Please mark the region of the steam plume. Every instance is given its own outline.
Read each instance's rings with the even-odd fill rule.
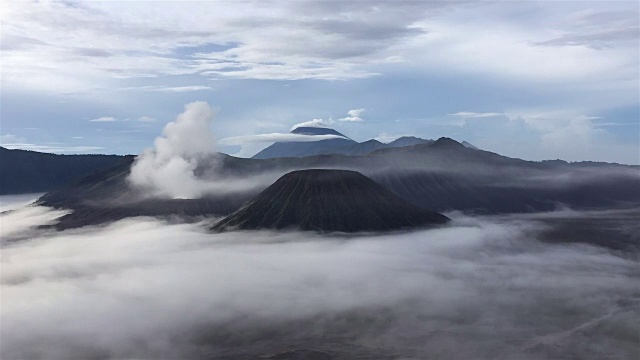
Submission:
[[[193,198],[202,196],[206,192],[211,191],[214,184],[196,177],[195,172],[199,161],[205,158],[215,156],[215,140],[210,128],[213,120],[213,112],[210,106],[205,102],[195,102],[185,105],[185,111],[179,115],[174,121],[166,125],[161,136],[155,140],[153,149],[148,149],[138,157],[132,167],[129,179],[132,184],[148,191],[154,196],[173,198]]]

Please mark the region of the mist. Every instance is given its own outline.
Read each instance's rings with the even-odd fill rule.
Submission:
[[[49,209],[31,206],[0,216],[3,226],[10,220],[18,230],[3,232],[2,257],[1,358],[6,359],[218,358],[227,359],[279,358],[296,348],[341,358],[367,357],[371,358],[542,359],[573,359],[634,358],[639,355],[640,269],[636,258],[601,247],[584,244],[554,244],[539,240],[549,226],[534,216],[471,218],[452,213],[453,225],[438,229],[381,235],[327,236],[296,232],[235,232],[212,234],[204,230],[213,220],[195,224],[171,224],[151,218],[126,219],[106,226],[55,232],[35,228],[58,215]],[[34,211],[46,216],[30,216]]]
[[[44,194],[42,193],[30,193],[26,194],[6,195],[0,196],[0,213],[3,212],[25,207],[26,206],[32,203]]]

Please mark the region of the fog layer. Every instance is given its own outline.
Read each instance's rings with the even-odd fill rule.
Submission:
[[[636,259],[598,247],[576,244],[549,244],[536,240],[545,227],[534,221],[504,217],[477,219],[454,216],[454,225],[446,228],[382,236],[330,237],[308,233],[240,232],[207,234],[204,224],[170,224],[147,218],[127,219],[108,226],[61,232],[35,232],[24,241],[25,229],[43,220],[29,214],[34,211],[53,216],[47,209],[32,207],[1,216],[3,227],[10,215],[12,224],[20,226],[21,240],[12,239],[12,233],[3,234],[2,259],[1,355],[2,359],[135,358],[268,358],[306,349],[334,358],[364,358],[523,359],[575,359],[634,358],[639,355],[639,268]]]

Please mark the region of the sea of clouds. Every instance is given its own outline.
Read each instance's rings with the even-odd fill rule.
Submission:
[[[443,228],[385,235],[329,236],[295,232],[234,232],[214,234],[205,231],[208,224],[171,224],[152,218],[127,219],[107,225],[59,232],[36,227],[65,213],[35,206],[23,206],[0,215],[1,259],[1,359],[225,358],[240,359],[272,356],[294,349],[311,349],[340,359],[353,357],[420,359],[631,359],[640,355],[639,288],[640,272],[637,259],[586,244],[550,244],[537,240],[546,225],[522,218],[471,218],[453,213],[453,225]]]

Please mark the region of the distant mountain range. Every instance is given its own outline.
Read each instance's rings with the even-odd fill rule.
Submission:
[[[13,150],[0,147],[0,165],[2,169],[0,173],[0,195],[26,193],[44,192],[58,188],[77,178],[114,165],[127,157],[112,155],[60,155],[23,150]]]
[[[0,174],[0,195],[43,192],[59,188],[77,179],[96,171],[108,168],[122,162],[130,162],[133,156],[103,155],[61,155],[0,147],[0,164],[3,170]],[[277,142],[255,155],[253,159],[263,159],[287,157],[305,157],[309,156],[338,154],[347,155],[364,155],[380,149],[433,143],[435,141],[409,136],[401,137],[387,144],[374,139],[359,143],[338,132],[334,129],[313,127],[299,127],[290,132],[294,134],[315,135],[337,135],[343,138],[317,141],[313,142]],[[464,142],[467,147],[474,148],[471,144]]]
[[[389,143],[383,143],[374,139],[369,140],[359,143],[338,132],[334,129],[317,127],[298,127],[291,131],[292,134],[315,135],[336,135],[343,138],[322,140],[313,142],[277,142],[261,151],[252,157],[255,159],[261,159],[287,157],[301,157],[332,154],[353,155],[363,155],[379,149],[410,146],[422,144],[429,144],[434,142],[434,140],[428,140],[410,136],[401,137]],[[476,148],[470,144],[465,142],[465,146]]]
[[[295,196],[296,188],[284,187],[288,192],[276,196],[270,191],[255,198],[283,175],[292,171],[311,169],[328,169],[357,171],[417,208],[438,212],[455,210],[486,214],[548,211],[564,206],[580,209],[639,206],[640,202],[640,167],[602,163],[569,163],[559,160],[538,162],[516,159],[481,150],[475,150],[449,138],[441,138],[435,141],[401,147],[385,147],[360,155],[330,154],[301,157],[285,157],[261,159],[238,158],[222,154],[217,155],[211,162],[216,164],[216,180],[225,179],[231,183],[235,179],[256,180],[251,188],[231,193],[220,193],[197,199],[146,199],[130,186],[127,179],[133,159],[129,157],[111,168],[99,171],[46,194],[37,201],[42,205],[75,210],[62,218],[57,227],[67,228],[107,222],[133,216],[177,216],[198,218],[214,216],[228,216],[247,204],[254,204],[250,213],[230,218],[227,225],[254,224],[256,215],[269,213],[256,203],[264,204],[266,200],[276,208],[289,212],[293,203],[284,201],[287,195]],[[324,197],[322,190],[331,191],[325,196],[334,199],[332,187],[321,188],[319,195],[308,197],[309,201]],[[290,218],[285,215],[281,220],[277,216],[265,222],[265,227],[276,227],[278,223]],[[341,210],[340,214],[356,221],[357,212],[346,212],[346,216]],[[375,208],[373,200],[364,206]],[[208,174],[204,167],[200,173]],[[350,209],[348,205],[337,209]],[[349,147],[358,144],[351,141]],[[337,228],[336,224],[327,228]]]

